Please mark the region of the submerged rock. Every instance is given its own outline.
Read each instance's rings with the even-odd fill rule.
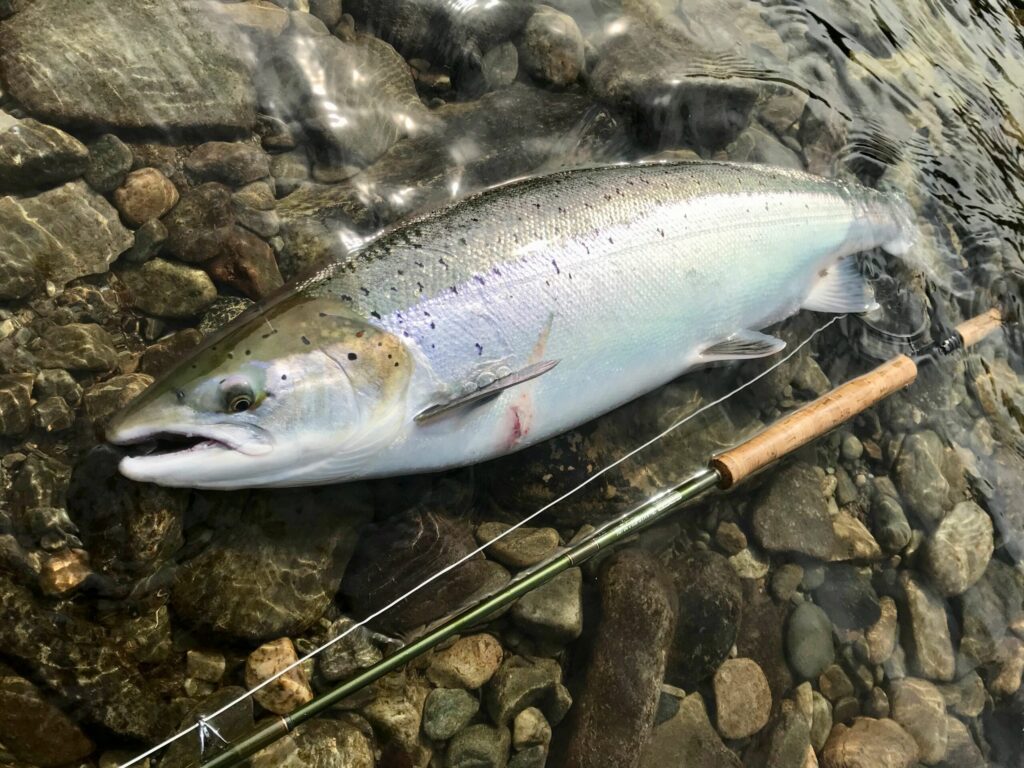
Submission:
[[[217,527],[208,545],[176,569],[172,590],[173,609],[185,623],[200,629],[255,641],[303,631],[320,616],[332,600],[357,538],[356,534],[368,514],[355,497],[341,515],[332,491],[327,488],[314,491],[278,491],[225,494],[214,497],[211,517]]]
[[[3,747],[10,751],[17,760],[43,768],[62,766],[84,759],[94,751],[94,745],[75,723],[59,709],[46,700],[39,689],[4,665],[0,663],[0,731],[3,735]]]
[[[85,172],[89,153],[83,144],[63,131],[29,118],[18,122],[5,130],[0,130],[0,193],[42,189],[77,178]]]
[[[493,721],[502,725],[509,725],[518,713],[529,707],[537,707],[544,713],[549,722],[556,725],[564,717],[572,700],[566,688],[561,683],[562,671],[558,662],[551,659],[511,656],[506,658],[485,688],[484,699],[488,713]]]
[[[427,696],[424,704],[423,719],[423,731],[431,739],[441,741],[449,739],[469,724],[480,708],[479,699],[462,689],[435,688]]]
[[[125,178],[132,168],[134,159],[131,149],[114,134],[105,134],[90,144],[88,162],[84,175],[86,182],[96,191],[102,193],[110,193],[122,184]]]
[[[823,749],[823,768],[911,768],[918,759],[918,749],[914,740],[898,723],[888,719],[857,718],[852,726],[836,725]]]
[[[490,634],[479,634],[462,637],[449,647],[437,652],[431,657],[427,671],[428,678],[437,685],[449,687],[459,687],[473,690],[481,687],[489,681],[501,664],[503,657],[502,645]]]
[[[766,725],[772,708],[772,698],[767,679],[758,665],[750,659],[739,658],[726,660],[714,674],[714,688],[718,731],[726,738],[739,739],[751,736]]]
[[[248,129],[254,121],[254,98],[248,72],[249,47],[244,39],[216,13],[215,6],[203,2],[155,3],[144,0],[125,0],[117,4],[115,13],[106,0],[79,0],[71,4],[58,0],[37,0],[0,26],[0,64],[8,90],[26,110],[38,117],[61,126],[166,131],[204,130],[233,132]]]
[[[139,266],[126,268],[119,271],[118,276],[129,290],[129,301],[134,308],[151,315],[172,318],[188,318],[196,316],[211,305],[217,297],[216,289],[211,279],[204,271],[159,258],[152,258]]]
[[[669,565],[678,595],[678,619],[675,629],[675,639],[669,652],[666,680],[685,689],[692,688],[709,677],[726,657],[736,640],[742,607],[742,589],[739,578],[729,561],[717,553],[696,551]],[[629,635],[629,630],[623,629],[624,634]]]
[[[888,692],[891,703],[892,719],[901,725],[916,741],[919,749],[919,759],[927,765],[932,765],[941,760],[946,753],[947,745],[947,725],[944,699],[938,689],[928,681],[914,678],[907,678],[892,683]]]
[[[833,624],[843,629],[866,628],[878,621],[880,617],[879,599],[872,585],[870,573],[850,565],[832,565],[827,568],[825,582],[814,593],[816,601],[827,613]]]
[[[309,685],[304,667],[300,665],[289,669],[298,659],[294,645],[289,638],[283,637],[263,645],[252,652],[247,659],[245,670],[245,684],[250,690],[266,680],[278,675],[273,681],[267,684],[254,693],[253,698],[262,706],[272,712],[283,715],[290,713],[313,698],[313,692]]]
[[[583,70],[585,61],[583,36],[573,18],[550,7],[541,5],[527,21],[519,48],[520,60],[530,75],[541,81],[559,86],[566,86],[574,82]]]
[[[653,722],[676,621],[676,598],[668,576],[653,558],[640,549],[617,552],[603,564],[599,581],[602,598],[602,618],[587,667],[586,679],[574,710],[565,763],[583,767],[604,765],[637,766]]]
[[[163,220],[168,232],[165,248],[184,262],[195,263],[207,261],[220,254],[228,237],[232,234],[235,218],[230,189],[216,182],[208,182],[186,192]]]
[[[973,501],[965,501],[958,504],[940,523],[926,543],[923,552],[923,569],[928,576],[933,587],[939,594],[947,597],[962,594],[982,577],[993,553],[993,526],[988,514]]]
[[[805,602],[799,604],[790,616],[787,629],[787,655],[790,665],[797,676],[803,679],[815,679],[835,658],[831,623],[826,613],[821,608],[811,603]]]
[[[451,768],[503,768],[507,763],[511,738],[508,727],[497,727],[485,724],[478,724],[469,727],[458,733],[452,740],[448,747],[446,767]]]
[[[33,348],[40,367],[84,371],[111,371],[117,364],[117,357],[112,337],[100,326],[92,323],[82,324],[75,323],[63,326],[56,326],[48,330]]]
[[[178,190],[170,180],[156,168],[141,168],[128,174],[122,185],[113,194],[114,201],[125,221],[132,226],[138,227],[151,219],[160,218],[174,207],[179,199]]]
[[[268,157],[259,147],[250,143],[216,141],[203,143],[189,155],[185,162],[185,167],[194,178],[201,182],[219,182],[232,186],[241,186],[266,177],[270,173]]]
[[[582,571],[578,568],[571,568],[525,595],[514,604],[510,612],[512,619],[526,632],[540,639],[560,643],[569,643],[578,638],[583,629],[582,595]]]
[[[702,697],[696,693],[686,697],[681,703],[675,716],[654,728],[636,763],[643,768],[662,768],[666,766],[686,766],[690,768],[739,768],[742,764],[737,756],[725,746],[709,720]]]
[[[914,667],[923,678],[939,681],[949,681],[954,678],[955,659],[944,602],[908,572],[902,572],[899,581],[903,589],[908,621],[902,627],[905,647],[909,650]],[[900,614],[905,615],[901,607]]]
[[[114,208],[81,181],[76,181],[32,197],[22,198],[0,197],[0,230],[5,234],[0,240],[0,300],[23,298],[38,290],[46,279],[59,287],[78,277],[105,272],[117,256],[132,245],[132,235],[120,222]]]
[[[752,523],[755,536],[762,547],[770,552],[792,551],[823,559],[830,558],[837,545],[826,498],[821,489],[821,479],[817,469],[805,463],[794,463],[776,473],[754,508]]]

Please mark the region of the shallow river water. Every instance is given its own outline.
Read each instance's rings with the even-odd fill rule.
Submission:
[[[252,766],[519,768],[550,766],[838,768],[1024,766],[1024,396],[1019,319],[1024,270],[1024,11],[1001,2],[796,0],[396,0],[0,0],[0,766],[197,766],[274,716],[285,715],[377,662],[442,619],[706,464],[710,456],[892,355],[922,348],[963,320],[998,306],[1008,323],[981,344],[923,368],[919,381],[729,493],[712,495],[528,595],[512,607],[348,698],[255,755]],[[116,473],[121,452],[102,440],[109,419],[206,336],[304,270],[345,254],[382,227],[509,179],[595,163],[698,158],[778,165],[901,192],[912,205],[920,238],[906,259],[871,252],[859,261],[882,307],[862,318],[801,312],[775,329],[796,355],[702,368],[574,431],[500,460],[438,474],[293,490],[192,491],[131,482]],[[356,623],[586,481],[579,490],[362,627]],[[606,472],[602,469],[772,366],[769,372]],[[345,637],[249,696],[246,691],[346,631]]]

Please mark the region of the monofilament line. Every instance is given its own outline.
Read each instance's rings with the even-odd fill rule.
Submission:
[[[710,409],[724,402],[768,375],[789,360],[818,335],[847,315],[837,315],[812,332],[807,338],[766,369],[726,394],[706,404],[675,422],[661,432],[599,470],[572,488],[452,563],[436,572],[397,598],[282,669],[215,711],[202,717],[196,724],[185,729],[120,766],[126,768],[132,766],[200,728],[204,722],[209,728],[209,722],[289,672],[315,657],[353,632],[389,611],[430,584],[483,552],[493,544],[575,494],[596,480],[648,448],[688,422]]]

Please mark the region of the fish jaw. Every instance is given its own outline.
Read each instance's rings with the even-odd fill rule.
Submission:
[[[267,432],[251,425],[209,424],[166,425],[132,424],[129,417],[114,423],[107,433],[108,442],[123,446],[170,440],[175,441],[169,450],[126,456],[119,463],[120,472],[130,479],[142,482],[152,482],[171,487],[233,487],[239,478],[255,476],[274,458],[275,444]],[[233,476],[230,486],[220,486],[210,474],[211,468],[216,468],[218,475],[222,475],[229,465]]]

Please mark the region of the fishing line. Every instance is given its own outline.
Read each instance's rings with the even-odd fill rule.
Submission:
[[[726,394],[710,402],[681,418],[656,435],[599,470],[572,488],[452,563],[436,572],[403,594],[285,667],[212,713],[198,718],[197,723],[179,732],[120,766],[120,768],[128,768],[170,745],[192,732],[199,731],[201,751],[204,748],[211,731],[225,741],[210,725],[210,721],[252,696],[260,690],[318,655],[358,629],[384,614],[438,579],[486,550],[490,546],[575,494],[596,480],[656,443],[699,415],[729,399],[766,376],[788,361],[820,334],[836,323],[846,318],[846,314],[835,316],[812,332],[809,336],[785,355],[763,371]]]

